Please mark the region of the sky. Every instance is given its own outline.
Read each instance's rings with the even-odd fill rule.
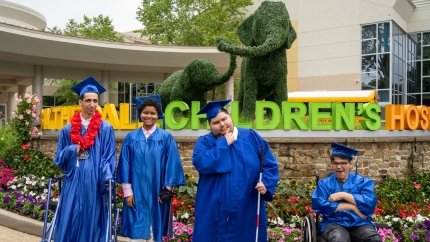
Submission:
[[[142,24],[136,19],[136,12],[141,4],[142,0],[5,0],[7,1],[26,6],[38,12],[44,16],[47,22],[47,26],[51,28],[57,26],[63,30],[69,19],[73,19],[78,22],[82,22],[84,15],[91,17],[97,16],[101,14],[105,16],[109,16],[116,31],[121,32],[126,32],[142,28]]]

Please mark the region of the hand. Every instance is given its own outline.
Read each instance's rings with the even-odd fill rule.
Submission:
[[[352,211],[354,212],[363,219],[366,219],[368,217],[362,213],[361,212],[357,207],[355,207],[357,208]]]
[[[343,199],[343,192],[338,192],[331,194],[328,199],[329,202],[333,202],[338,201]]]
[[[232,133],[231,131],[230,133],[230,128],[228,128],[225,135],[223,136],[226,138],[228,145],[231,145],[234,141],[234,137]]]
[[[80,151],[80,145],[78,143],[77,148],[77,152],[79,155]]]
[[[135,203],[134,200],[134,196],[132,195],[125,198],[126,203],[129,207],[134,208]]]
[[[173,194],[168,188],[164,187],[163,188],[161,192],[160,191],[159,197],[158,199],[160,203],[169,203],[173,196]]]
[[[266,194],[267,190],[267,189],[263,183],[262,182],[258,182],[255,188],[257,190],[263,195]]]

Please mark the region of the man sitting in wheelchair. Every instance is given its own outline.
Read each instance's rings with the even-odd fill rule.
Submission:
[[[377,198],[375,194],[373,180],[355,173],[350,172],[353,166],[352,161],[353,156],[357,155],[358,151],[353,149],[336,143],[332,143],[331,166],[333,173],[327,177],[319,181],[312,195],[312,207],[314,211],[322,216],[319,228],[318,235],[319,241],[336,242],[356,242],[360,241],[373,242],[380,242],[381,238],[371,220],[371,216],[374,212],[377,202]]]

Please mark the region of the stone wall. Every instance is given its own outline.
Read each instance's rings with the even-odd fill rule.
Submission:
[[[306,179],[315,177],[315,171],[318,170],[321,177],[325,176],[330,170],[330,143],[333,141],[346,144],[360,151],[358,159],[358,167],[359,173],[374,178],[377,182],[386,177],[390,177],[401,178],[408,174],[421,171],[430,171],[430,137],[392,137],[388,138],[347,138],[343,139],[337,138],[268,138],[272,152],[278,159],[281,179],[292,178]],[[193,137],[176,137],[182,160],[184,169],[188,173],[197,175],[191,160],[194,144],[197,138]],[[33,139],[33,145],[39,148],[41,151],[54,157],[57,141],[57,137],[51,136],[44,136],[42,137]],[[118,155],[122,140],[118,138],[117,143]]]

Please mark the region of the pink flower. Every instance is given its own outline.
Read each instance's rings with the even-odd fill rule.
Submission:
[[[414,181],[413,184],[414,184],[414,188],[418,190],[419,189],[421,188],[421,184],[417,183]]]
[[[24,118],[22,114],[20,114],[19,116],[18,114],[18,119],[23,120]]]

